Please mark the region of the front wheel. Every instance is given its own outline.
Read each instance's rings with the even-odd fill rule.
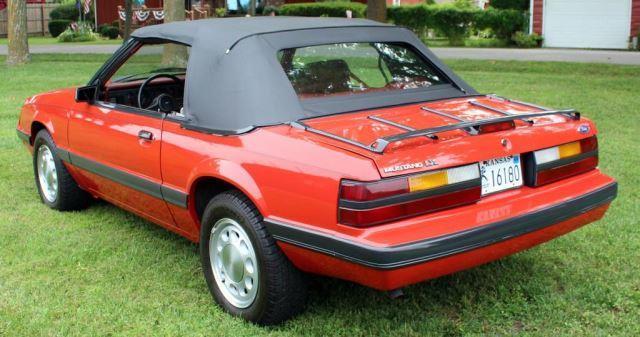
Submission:
[[[48,131],[43,129],[37,133],[34,141],[33,164],[36,185],[42,202],[51,208],[61,211],[67,211],[83,209],[87,206],[90,196],[83,190],[79,187],[64,165],[58,155],[56,145]]]
[[[262,219],[258,211],[248,199],[238,191],[223,192],[208,203],[203,215],[200,242],[200,249],[203,272],[209,288],[216,302],[224,309],[233,315],[242,317],[252,322],[264,325],[277,324],[299,313],[304,307],[306,296],[306,287],[302,273],[291,264],[280,250],[262,223]]]

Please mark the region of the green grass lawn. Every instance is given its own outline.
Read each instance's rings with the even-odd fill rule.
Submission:
[[[474,61],[448,61],[449,65],[479,90],[559,108],[574,107],[598,123],[600,133],[601,169],[620,180],[620,195],[604,220],[541,246],[497,262],[406,288],[405,299],[391,300],[382,293],[342,281],[314,278],[307,312],[279,327],[261,328],[230,317],[213,304],[202,276],[196,245],[109,204],[98,202],[82,213],[58,213],[41,205],[34,186],[30,156],[19,142],[14,131],[20,107],[26,97],[46,90],[85,83],[107,56],[68,55],[33,55],[33,62],[26,67],[7,69],[0,57],[0,209],[0,336],[333,336],[453,336],[472,335],[583,336],[640,336],[640,164],[638,132],[640,125],[640,67],[584,64]]]
[[[57,38],[48,36],[44,37],[29,37],[29,45],[50,45],[54,44],[75,45],[83,45],[106,44],[110,44],[117,45],[122,44],[123,41],[120,38],[111,40],[100,37],[96,41],[80,42],[71,42],[65,43],[59,42]],[[0,38],[0,45],[8,45],[8,38]]]

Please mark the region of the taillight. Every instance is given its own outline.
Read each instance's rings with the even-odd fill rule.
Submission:
[[[597,136],[583,139],[582,140],[561,145],[533,152],[528,164],[527,185],[532,186],[538,186],[550,183],[572,176],[589,171],[597,167],[598,163],[598,149]]]
[[[481,195],[481,183],[478,164],[469,165],[404,177],[385,179],[374,182],[361,182],[345,180],[341,181],[339,213],[339,223],[359,227],[365,227],[470,203],[477,201]]]
[[[483,134],[502,131],[510,130],[515,129],[515,122],[513,121],[505,121],[507,122],[503,122],[488,124],[480,125],[478,128],[478,134]]]

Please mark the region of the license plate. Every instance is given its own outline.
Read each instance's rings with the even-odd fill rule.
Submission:
[[[522,169],[520,155],[513,155],[504,157],[487,160],[480,162],[480,170],[482,177],[482,195],[485,195],[505,190],[522,186]]]

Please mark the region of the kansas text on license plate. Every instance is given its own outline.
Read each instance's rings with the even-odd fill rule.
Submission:
[[[487,160],[480,162],[480,170],[482,177],[482,195],[493,193],[504,190],[522,186],[522,167],[520,157],[520,155],[515,155]]]

